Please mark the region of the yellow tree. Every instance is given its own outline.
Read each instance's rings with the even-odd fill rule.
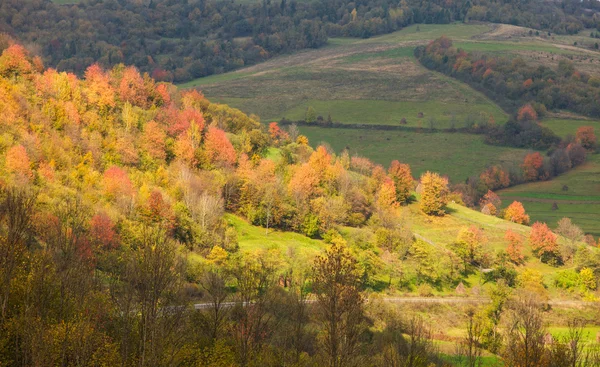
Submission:
[[[427,171],[427,172],[422,175],[420,181],[422,187],[420,205],[421,210],[428,215],[434,215],[443,216],[445,213],[444,207],[448,202],[448,196],[449,192],[448,185],[448,180],[438,174]]]
[[[413,178],[411,172],[410,166],[407,164],[403,164],[396,160],[391,163],[388,173],[394,182],[395,186],[396,193],[396,197],[399,203],[403,203],[407,202],[410,196],[410,191],[413,186]]]
[[[523,206],[520,202],[515,201],[507,207],[504,214],[504,219],[515,223],[527,225],[529,224],[530,219],[529,215],[527,215]]]

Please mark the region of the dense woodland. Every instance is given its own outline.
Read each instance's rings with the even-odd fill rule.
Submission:
[[[432,289],[454,289],[480,268],[489,269],[484,279],[491,284],[491,303],[464,316],[466,336],[458,341],[457,365],[476,366],[486,348],[513,366],[599,366],[598,346],[581,341],[582,322],[572,320],[569,336],[546,344],[543,313],[548,294],[536,269],[517,269],[525,260],[525,245],[543,262],[557,267],[566,262],[573,265],[557,274],[556,286],[593,300],[600,271],[600,253],[591,239],[566,219],[554,232],[542,223],[534,223],[528,237],[507,230],[507,249],[497,252],[488,248],[485,233],[475,226],[464,227],[450,248],[438,248],[414,237],[402,213],[403,205],[417,200],[421,212],[429,217],[444,216],[448,201],[463,202],[463,196],[448,185],[447,179],[429,171],[416,182],[408,165],[395,161],[387,170],[363,158],[311,148],[304,136],[271,122],[268,128],[237,110],[210,102],[198,91],[178,91],[172,84],[160,83],[121,63],[108,71],[95,64],[85,70],[84,77],[45,68],[40,57],[31,57],[23,47],[5,38],[0,69],[0,364],[11,366],[325,366],[414,366],[449,365],[433,344],[430,330],[422,318],[405,315],[384,302],[366,302],[369,292],[406,290],[430,296]],[[239,249],[236,231],[229,226],[224,214],[240,216],[268,231],[274,227],[322,239],[328,250],[304,263],[296,255],[265,249],[243,254]],[[501,211],[498,196],[489,190],[478,203],[482,211],[516,223],[529,224],[529,218],[518,201]],[[521,174],[530,179],[542,172],[536,155],[523,165]],[[339,228],[361,228],[355,235],[342,237]],[[269,158],[273,151],[279,151],[279,159]]]
[[[160,81],[181,82],[204,76],[228,71],[259,62],[276,55],[296,50],[324,46],[329,36],[367,37],[395,31],[413,23],[432,23],[443,24],[455,21],[485,21],[518,25],[555,33],[574,34],[585,28],[600,28],[600,19],[594,15],[600,8],[597,1],[566,0],[562,2],[462,0],[451,1],[381,0],[350,1],[344,0],[327,1],[265,0],[261,2],[145,0],[141,1],[119,0],[84,0],[75,5],[59,5],[49,0],[4,0],[0,5],[0,31],[15,37],[42,55],[47,64],[61,71],[72,71],[82,76],[87,67],[96,62],[107,68],[122,63],[133,65]]]

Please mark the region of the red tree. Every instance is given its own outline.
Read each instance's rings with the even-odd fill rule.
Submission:
[[[279,144],[284,141],[288,139],[289,139],[289,134],[283,130],[278,126],[277,122],[271,122],[269,125],[269,133],[272,140],[275,144]]]
[[[519,109],[517,116],[517,120],[520,121],[537,121],[538,117],[536,112],[534,108],[529,104],[526,104]]]
[[[119,96],[122,101],[132,103],[130,104],[142,107],[147,106],[148,99],[148,95],[145,89],[144,81],[138,71],[135,67],[127,67],[123,72],[123,74],[119,84]]]
[[[536,222],[532,227],[529,237],[530,244],[535,255],[539,256],[543,261],[544,258],[556,256],[558,255],[558,250],[557,237],[554,233],[553,234],[545,223]]]
[[[105,192],[109,197],[124,196],[131,196],[133,193],[133,186],[126,172],[121,168],[116,166],[112,166],[104,172],[103,179],[103,184]]]
[[[521,167],[523,171],[524,177],[527,181],[536,181],[542,176],[541,172],[543,167],[543,158],[539,152],[535,152],[526,155],[522,164]]]
[[[523,245],[523,241],[521,236],[509,229],[505,232],[505,240],[509,242],[506,250],[511,261],[518,265],[522,264],[524,262]]]
[[[491,166],[482,173],[480,175],[480,180],[485,184],[488,189],[493,190],[508,187],[510,184],[510,177],[508,173],[502,168],[498,166]]]
[[[205,139],[205,151],[211,163],[219,165],[233,165],[236,160],[236,152],[224,131],[214,127],[210,127],[207,132]]]
[[[163,124],[167,125],[167,131],[170,136],[176,137],[185,132],[193,125],[199,132],[203,132],[205,125],[205,121],[202,113],[195,109],[191,108],[187,108],[182,111],[178,111],[172,106],[163,113],[162,119]]]
[[[34,68],[28,59],[28,53],[23,46],[17,44],[13,44],[3,51],[0,57],[0,75],[6,77],[29,74],[33,72]]]
[[[583,126],[579,127],[576,133],[576,141],[584,148],[588,150],[595,150],[597,145],[597,138],[594,132],[594,128],[590,126]]]
[[[118,245],[118,239],[116,231],[113,223],[111,219],[106,213],[100,212],[92,217],[90,225],[90,238],[93,244],[98,247],[102,247],[106,249],[115,249]]]

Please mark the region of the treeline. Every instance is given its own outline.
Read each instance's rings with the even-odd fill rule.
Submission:
[[[517,108],[530,102],[536,111],[536,115],[542,115],[548,110],[570,110],[586,116],[596,117],[600,116],[600,106],[597,102],[600,98],[600,78],[577,71],[570,60],[560,59],[557,70],[543,65],[534,65],[528,64],[521,58],[500,57],[474,52],[469,53],[459,48],[454,47],[450,39],[443,37],[431,42],[427,47],[420,47],[415,50],[415,54],[422,64],[429,68],[445,73],[484,90],[486,94],[503,106],[516,112]]]
[[[580,127],[575,137],[570,137],[561,141],[546,152],[545,156],[538,152],[528,153],[520,164],[510,162],[489,167],[478,176],[473,176],[467,179],[465,183],[454,185],[454,189],[460,192],[466,205],[474,207],[483,196],[490,190],[497,190],[524,183],[548,180],[584,163],[588,154],[593,154],[597,148],[597,138],[592,127]]]
[[[527,2],[511,1],[501,3],[484,0],[462,0],[449,3],[441,0],[422,2],[413,0],[397,2],[386,0],[308,2],[291,0],[252,2],[214,1],[198,0],[185,2],[165,0],[133,1],[101,0],[85,0],[73,5],[58,5],[49,0],[5,0],[0,5],[0,32],[5,32],[28,44],[43,56],[46,63],[62,71],[73,71],[81,75],[88,66],[96,62],[108,68],[120,63],[132,64],[161,81],[182,82],[208,75],[221,73],[262,61],[275,55],[301,49],[319,47],[326,44],[328,36],[368,37],[394,31],[415,23],[445,23],[474,20],[513,24],[560,33],[576,33],[582,29],[600,27],[598,19],[592,15],[600,8],[595,1],[564,1],[559,4],[550,4],[540,1]]]

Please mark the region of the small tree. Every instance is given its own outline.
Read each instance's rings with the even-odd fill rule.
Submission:
[[[515,201],[507,207],[504,214],[504,219],[515,223],[527,225],[529,224],[530,219],[529,215],[527,215],[523,206],[520,202]]]
[[[436,215],[441,216],[445,214],[444,208],[448,201],[448,196],[449,192],[447,179],[442,177],[439,174],[428,171],[422,175],[420,181],[422,188],[420,204],[420,207],[423,212],[428,215]]]
[[[521,297],[512,303],[507,323],[505,338],[505,347],[502,352],[502,356],[505,364],[509,366],[532,367],[543,366],[546,357],[545,352],[544,340],[547,333],[543,323],[543,317],[541,312],[541,308],[534,295],[528,294]]]
[[[538,180],[541,176],[541,171],[543,167],[544,163],[543,158],[539,152],[535,152],[525,156],[523,163],[521,166],[524,176],[527,181],[534,181]]]
[[[515,264],[519,265],[524,262],[523,245],[523,241],[521,236],[514,232],[509,229],[505,234],[505,240],[509,242],[506,250],[509,257],[511,261]]]
[[[528,121],[537,121],[538,116],[535,110],[530,104],[526,104],[519,109],[517,116],[517,120],[521,122]]]
[[[594,132],[594,128],[590,126],[583,126],[577,129],[576,136],[576,141],[583,147],[588,150],[592,151],[596,149],[597,145],[597,138]]]
[[[476,264],[481,260],[483,253],[483,246],[487,243],[487,239],[482,230],[473,225],[467,228],[462,228],[459,233],[456,241],[452,246],[453,251],[463,260],[464,267],[466,272],[468,264]]]
[[[391,163],[388,173],[394,182],[395,186],[396,194],[396,198],[399,203],[405,203],[409,200],[410,196],[410,191],[413,187],[413,178],[411,172],[410,166],[407,164],[403,164],[396,160]]]
[[[559,260],[557,237],[554,233],[553,234],[545,223],[536,222],[532,227],[529,237],[530,244],[535,255],[540,257],[541,262],[549,262],[555,260]]]
[[[305,121],[308,123],[314,123],[316,120],[316,112],[312,106],[309,106],[306,111],[305,116]]]
[[[565,217],[558,221],[556,231],[556,233],[564,237],[569,240],[571,244],[575,244],[575,243],[583,240],[584,234],[580,227],[572,223],[571,219]]]

